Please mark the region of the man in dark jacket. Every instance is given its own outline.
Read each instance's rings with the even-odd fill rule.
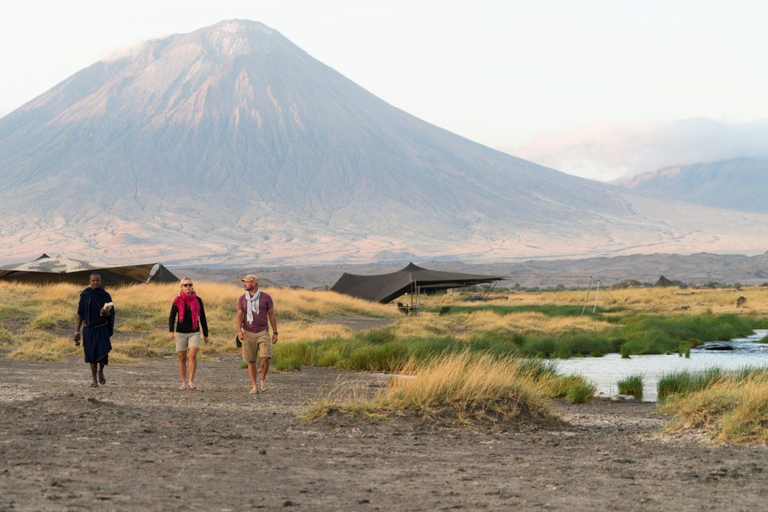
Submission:
[[[108,354],[112,349],[110,339],[114,330],[115,312],[110,294],[101,287],[101,276],[97,273],[92,273],[89,278],[90,286],[81,293],[79,302],[74,340],[75,344],[79,345],[81,335],[80,330],[82,325],[82,336],[85,362],[90,364],[92,379],[90,386],[96,388],[100,384],[106,384],[106,379],[104,375],[104,366],[108,364]]]
[[[186,278],[181,281],[181,290],[179,294],[174,300],[169,317],[169,327],[170,339],[175,339],[177,352],[179,360],[179,370],[182,382],[179,390],[197,390],[194,380],[197,363],[196,357],[200,346],[200,331],[202,326],[204,342],[208,344],[208,328],[202,299],[197,296],[190,279]],[[188,385],[187,383],[187,353],[189,353]],[[176,323],[175,334],[174,331],[174,323]],[[175,321],[178,315],[178,322]]]

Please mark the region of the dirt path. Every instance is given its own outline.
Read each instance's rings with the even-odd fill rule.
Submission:
[[[721,447],[661,438],[651,435],[669,419],[652,413],[653,405],[600,403],[586,406],[556,405],[569,424],[555,428],[527,428],[522,431],[474,432],[432,428],[401,422],[363,426],[341,418],[321,423],[308,423],[297,418],[307,404],[341,379],[367,379],[366,375],[315,368],[269,376],[270,392],[257,398],[248,396],[249,382],[236,357],[225,357],[222,361],[201,364],[198,392],[178,392],[174,359],[107,368],[108,385],[94,390],[87,388],[87,367],[78,360],[60,364],[19,362],[0,359],[0,510],[175,510],[237,510],[253,508],[315,510],[438,510],[451,509],[542,510],[762,510],[768,498],[768,450],[763,448]]]

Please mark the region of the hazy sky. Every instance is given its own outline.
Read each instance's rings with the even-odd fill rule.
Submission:
[[[653,169],[645,167],[686,163],[680,159],[698,160],[697,146],[707,150],[700,159],[722,159],[743,154],[768,157],[766,133],[768,77],[768,1],[564,1],[376,1],[135,0],[131,2],[0,0],[0,115],[4,115],[91,63],[142,40],[193,30],[230,18],[259,20],[284,34],[304,50],[390,103],[425,120],[469,138],[566,171],[601,179]],[[722,143],[715,152],[710,145],[721,129],[729,141],[748,140],[747,146]]]

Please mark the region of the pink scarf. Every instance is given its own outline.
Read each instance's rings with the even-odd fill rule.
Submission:
[[[174,300],[174,305],[176,305],[179,315],[179,321],[180,323],[184,321],[185,309],[185,305],[189,306],[192,313],[193,330],[198,328],[198,321],[200,314],[200,304],[197,298],[196,292],[192,291],[192,293],[188,295],[181,292]]]

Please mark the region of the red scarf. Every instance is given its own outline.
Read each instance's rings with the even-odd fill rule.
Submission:
[[[179,323],[184,322],[185,309],[185,305],[189,306],[192,313],[192,322],[194,331],[198,328],[198,321],[200,314],[200,305],[195,291],[193,291],[188,295],[181,292],[174,300],[174,305],[176,305],[179,315]]]

